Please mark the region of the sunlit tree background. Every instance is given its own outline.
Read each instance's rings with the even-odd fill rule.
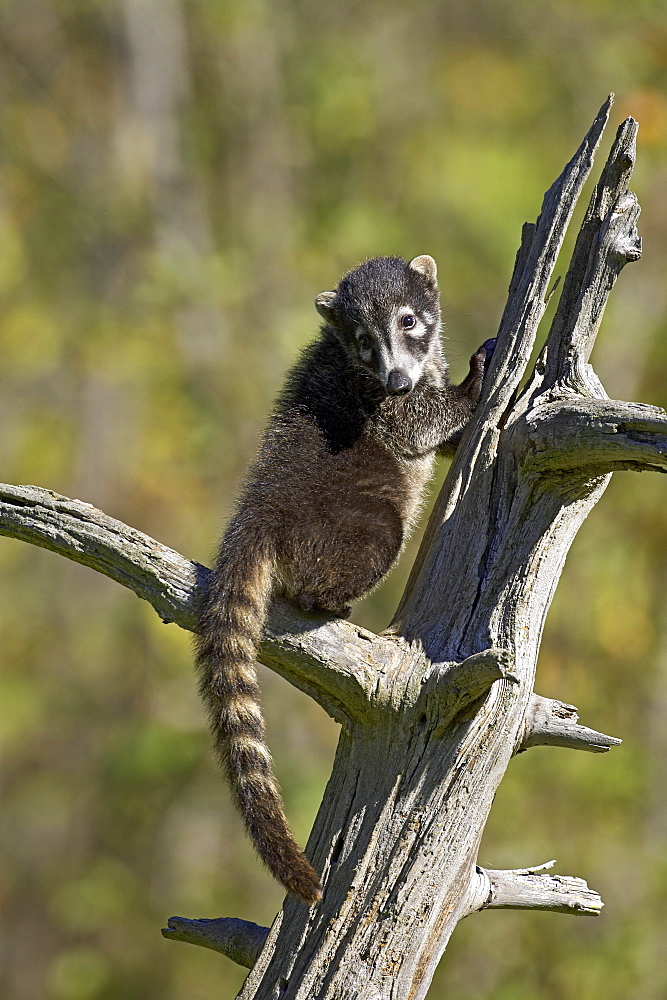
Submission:
[[[474,348],[496,330],[523,221],[536,216],[543,192],[569,158],[609,90],[617,93],[612,127],[630,113],[641,121],[635,187],[643,206],[644,260],[624,271],[608,309],[593,360],[610,396],[667,405],[667,20],[661,0],[336,0],[1,0],[0,16],[0,479],[40,485],[87,501],[192,557],[207,563],[284,370],[318,327],[312,298],[367,255],[433,253],[440,265],[450,361],[459,379]],[[215,767],[193,679],[189,638],[117,585],[58,556],[12,540],[0,539],[0,907],[0,995],[8,1000],[203,1000],[234,997],[244,973],[220,955],[163,940],[158,931],[169,915],[234,915],[269,924],[282,894],[256,862]],[[524,867],[557,856],[561,871],[586,877],[607,902],[600,920],[501,911],[474,916],[457,929],[428,996],[433,1000],[664,999],[667,872],[667,484],[660,476],[618,474],[575,544],[551,613],[538,669],[537,691],[578,705],[583,722],[624,738],[624,746],[604,757],[538,748],[513,762],[495,802],[480,859],[491,867]],[[272,746],[294,829],[304,843],[328,774],[338,732],[315,705],[265,670],[261,676]],[[356,621],[377,629],[389,622],[414,551],[379,591],[356,610]]]

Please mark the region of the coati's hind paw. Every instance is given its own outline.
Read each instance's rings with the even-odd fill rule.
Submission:
[[[294,598],[294,602],[301,611],[307,614],[333,616],[343,618],[348,618],[352,610],[350,606],[342,606],[334,607],[326,606],[314,594],[304,593]]]
[[[315,612],[316,604],[313,595],[309,594],[300,594],[293,599],[296,606],[304,613],[311,614]]]

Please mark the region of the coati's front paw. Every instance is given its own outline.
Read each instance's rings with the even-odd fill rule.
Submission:
[[[487,340],[483,343],[479,349],[479,352],[485,351],[485,368],[487,367],[492,357],[495,350],[496,344],[496,338],[492,338]]]
[[[492,338],[484,342],[477,350],[470,360],[470,365],[471,373],[476,376],[481,380],[487,369],[494,352],[496,344],[496,339]]]
[[[484,370],[484,376],[488,369],[496,347],[496,338],[491,338],[484,342],[479,350],[485,352]]]

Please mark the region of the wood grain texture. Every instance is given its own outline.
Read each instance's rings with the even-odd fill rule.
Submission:
[[[604,904],[599,895],[588,887],[584,880],[577,877],[545,874],[542,869],[553,867],[554,861],[537,867],[517,870],[497,870],[477,868],[470,898],[470,912],[493,908],[546,910],[574,915],[598,916]]]
[[[235,918],[190,919],[179,917],[173,917],[168,920],[167,927],[162,929],[162,934],[166,939],[181,941],[202,946],[223,954],[238,964],[250,969],[254,965],[269,933],[269,929],[252,922]]]

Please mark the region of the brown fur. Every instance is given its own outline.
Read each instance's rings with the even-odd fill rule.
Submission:
[[[247,829],[263,861],[286,889],[311,905],[321,897],[320,881],[290,833],[266,744],[253,659],[272,594],[281,593],[305,610],[347,615],[350,603],[368,593],[392,567],[415,520],[436,452],[452,451],[452,440],[466,423],[477,402],[489,348],[479,350],[471,360],[470,373],[460,386],[449,385],[440,343],[440,318],[434,262],[425,257],[408,264],[398,258],[376,258],[344,276],[337,291],[317,297],[318,308],[327,321],[318,340],[306,350],[288,377],[222,542],[202,608],[198,632],[200,689],[209,711],[216,747]],[[396,310],[407,303],[420,319],[419,337],[404,335]],[[391,388],[409,368],[420,376],[408,394],[390,395]],[[361,357],[359,331],[372,333],[372,356]]]

